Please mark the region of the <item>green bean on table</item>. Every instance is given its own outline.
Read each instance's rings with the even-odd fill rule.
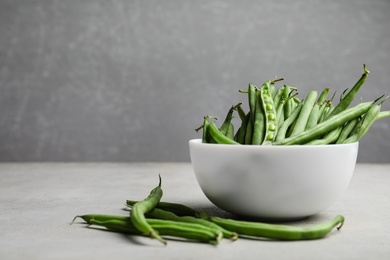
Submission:
[[[203,242],[214,244],[217,244],[222,238],[222,234],[204,225],[193,223],[179,222],[162,219],[152,219],[148,218],[146,220],[150,226],[152,226],[160,235],[165,236],[176,237]],[[79,216],[82,218],[90,225],[102,226],[111,231],[135,235],[146,235],[135,227],[130,217],[126,217],[111,215],[89,214],[91,215]]]
[[[89,226],[99,226],[111,231],[134,235],[147,236],[151,236],[150,228],[155,233],[152,237],[156,238],[155,234],[158,234],[159,240],[164,242],[171,237],[178,238],[182,238],[186,241],[195,241],[216,244],[224,237],[235,241],[239,237],[243,238],[250,236],[281,240],[294,240],[317,239],[324,237],[337,225],[341,226],[344,220],[343,216],[338,216],[332,220],[315,226],[297,227],[290,225],[284,225],[228,219],[214,216],[201,209],[197,210],[182,204],[169,202],[160,201],[161,178],[159,175],[160,179],[159,185],[150,192],[150,196],[146,199],[140,201],[130,200],[126,200],[126,204],[130,209],[130,216],[107,215],[101,214],[91,214],[77,215],[72,222],[73,224],[76,218],[82,218]],[[138,214],[132,214],[134,210],[140,210],[139,206],[147,202],[148,206],[147,209],[143,208],[141,218]],[[134,217],[142,219],[142,225],[148,224],[147,231],[139,228],[139,220],[134,221]],[[154,203],[149,203],[148,198],[152,198]]]
[[[163,194],[161,187],[161,176],[159,176],[159,182],[158,186],[152,189],[148,197],[143,200],[138,202],[134,204],[130,213],[132,223],[138,230],[144,234],[156,239],[165,244],[166,242],[150,224],[146,221],[145,214],[151,210],[156,207],[161,198]]]
[[[344,222],[344,216],[339,215],[329,221],[309,227],[295,227],[286,225],[274,224],[261,223],[257,222],[241,221],[230,219],[225,219],[217,217],[211,217],[211,221],[229,230],[236,232],[240,236],[249,236],[281,240],[301,240],[318,239],[323,237],[327,235],[331,230],[337,226],[338,229],[340,229]]]

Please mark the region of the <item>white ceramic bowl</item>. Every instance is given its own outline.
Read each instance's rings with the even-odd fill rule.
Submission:
[[[206,144],[199,139],[189,140],[190,155],[193,168],[198,182],[203,192],[211,202],[220,208],[232,213],[243,216],[279,220],[303,218],[320,212],[334,204],[346,190],[352,177],[356,163],[358,151],[358,143],[335,145],[314,145],[272,146],[238,145]]]

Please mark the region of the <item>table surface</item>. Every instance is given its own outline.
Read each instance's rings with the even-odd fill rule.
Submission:
[[[2,163],[0,167],[0,259],[150,259],[154,257],[161,259],[276,259],[390,259],[390,164],[358,164],[348,189],[336,204],[316,215],[290,224],[299,226],[320,223],[342,213],[346,219],[345,224],[340,231],[334,230],[327,237],[318,240],[285,242],[281,241],[242,239],[235,241],[224,240],[216,246],[206,244],[169,240],[168,245],[164,246],[155,240],[146,237],[130,236],[89,228],[79,222],[69,225],[75,215],[93,213],[127,215],[123,205],[126,199],[143,199],[158,182],[158,173],[163,177],[163,200],[185,204],[192,207],[205,209],[213,214],[225,217],[233,216],[213,206],[204,195],[197,183],[190,163],[24,163],[20,164]]]

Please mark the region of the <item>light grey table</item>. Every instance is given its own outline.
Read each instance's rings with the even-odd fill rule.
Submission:
[[[166,259],[347,259],[390,259],[390,164],[378,165],[363,164],[357,165],[350,187],[338,203],[321,213],[303,220],[290,223],[296,225],[309,225],[322,222],[340,214],[345,215],[346,223],[340,231],[335,230],[323,239],[310,241],[283,242],[279,241],[240,239],[234,242],[223,240],[218,246],[169,240],[168,245],[164,246],[154,240],[144,237],[134,237],[88,228],[80,222],[70,225],[74,216],[79,214],[94,213],[125,215],[124,206],[125,199],[143,199],[158,182],[158,174],[162,175],[164,193],[163,200],[187,204],[192,207],[205,209],[216,215],[233,217],[227,213],[213,206],[203,194],[197,183],[190,164],[156,163],[123,164],[105,163],[74,164],[70,163],[37,163],[15,164],[2,163],[0,167],[0,259]]]

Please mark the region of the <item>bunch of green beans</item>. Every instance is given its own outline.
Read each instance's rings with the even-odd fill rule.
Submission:
[[[286,85],[276,88],[274,84],[283,78],[265,81],[260,88],[250,83],[247,90],[238,91],[248,96],[249,109],[245,113],[241,103],[231,107],[222,126],[218,127],[215,122],[209,120],[217,118],[213,116],[205,116],[202,125],[196,131],[203,129],[202,142],[205,143],[255,145],[318,145],[351,143],[359,141],[376,121],[390,116],[390,111],[381,111],[381,106],[388,97],[382,96],[373,101],[361,102],[354,106],[350,106],[370,73],[364,64],[364,71],[362,75],[350,90],[346,89],[341,95],[337,105],[334,101],[335,94],[328,99],[330,88],[326,88],[319,92],[315,90],[310,91],[304,99],[297,98],[297,88]],[[240,124],[235,134],[232,121],[233,115],[236,110],[239,114]]]
[[[253,221],[247,221],[211,216],[204,210],[197,210],[182,204],[162,201],[161,176],[158,186],[151,190],[150,195],[146,198],[140,201],[130,200],[126,200],[126,205],[130,210],[130,214],[126,216],[98,214],[89,214],[79,215],[74,218],[72,223],[78,218],[83,219],[90,227],[99,227],[114,232],[140,236],[148,236],[156,239],[166,245],[166,239],[172,238],[212,244],[216,245],[224,238],[235,241],[239,238],[257,238],[279,240],[298,240],[319,239],[324,237],[336,227],[340,229],[344,222],[344,217],[340,215],[326,222],[312,226],[298,227],[288,225],[276,224],[271,224]]]

